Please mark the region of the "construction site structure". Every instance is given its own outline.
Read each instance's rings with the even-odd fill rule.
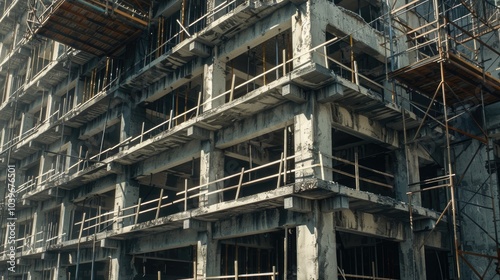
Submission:
[[[500,0],[0,0],[0,246],[1,280],[121,279],[322,279],[435,280],[454,279],[500,279],[499,207],[500,111]]]

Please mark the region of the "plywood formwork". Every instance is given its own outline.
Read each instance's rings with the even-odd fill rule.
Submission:
[[[452,105],[459,103],[468,103],[474,105],[481,104],[481,88],[484,92],[484,101],[485,105],[491,104],[500,101],[500,80],[487,73],[483,74],[481,69],[458,56],[452,53],[447,53],[443,63],[445,79],[447,85],[452,91],[446,96],[447,100],[447,104]],[[425,95],[432,98],[441,82],[440,75],[439,55],[394,71],[391,76],[404,84],[411,85],[412,88]]]
[[[141,13],[136,11],[133,6],[119,6],[103,1],[86,0],[72,1],[62,0],[52,3],[40,16],[36,16],[35,24],[32,31],[36,34],[46,37],[83,51],[99,56],[107,54],[112,54],[125,44],[138,36],[148,25],[148,19],[147,14]],[[143,9],[149,10],[149,4],[141,0]]]

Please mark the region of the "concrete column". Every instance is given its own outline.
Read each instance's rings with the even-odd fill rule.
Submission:
[[[61,260],[62,256],[61,253],[58,253],[57,256],[57,264],[54,268],[53,280],[57,280],[62,279],[60,280],[66,279],[67,273],[67,268],[62,266],[61,265]]]
[[[27,131],[32,128],[33,128],[34,122],[34,118],[33,114],[27,113],[22,113],[21,120],[20,135],[22,135]]]
[[[34,249],[38,248],[37,247],[37,244],[44,245],[46,244],[42,244],[36,242],[39,240],[41,240],[42,236],[37,236],[36,233],[39,232],[43,232],[44,230],[43,226],[45,225],[45,216],[42,211],[42,204],[39,204],[35,213],[33,213],[33,219],[31,244],[33,244]]]
[[[225,103],[225,97],[221,97],[214,100],[214,98],[220,95],[225,91],[226,69],[226,63],[220,60],[216,53],[212,58],[211,63],[204,66],[204,81],[203,98],[203,102],[206,102],[203,108],[203,112],[217,107]],[[217,52],[217,47],[215,47],[215,52]]]
[[[61,203],[60,215],[60,219],[58,232],[59,240],[58,238],[58,243],[67,240],[69,240],[69,234],[71,230],[72,226],[71,222],[71,218],[75,208],[74,204],[70,203],[69,199],[65,198],[63,202],[64,203]],[[62,235],[65,234],[64,236]]]
[[[412,233],[409,226],[405,226],[405,240],[400,243],[399,250],[400,276],[401,279],[424,280],[426,279],[425,256],[425,246],[420,246],[424,243],[425,234]]]
[[[212,182],[216,180],[224,177],[224,155],[223,151],[215,148],[213,139],[209,141],[204,141],[202,145],[200,161],[200,184],[204,184],[208,182]],[[199,203],[200,207],[207,206],[213,204],[218,203],[223,201],[222,192],[217,194],[200,196],[200,200]],[[219,182],[202,188],[199,192],[204,193],[211,192],[223,188],[223,182]]]
[[[58,60],[57,59],[59,55],[58,50],[59,52],[59,49],[60,43],[59,43],[55,41],[53,43],[52,51],[53,49],[52,57],[52,61]]]
[[[135,272],[132,261],[132,256],[125,253],[125,249],[126,245],[123,241],[117,250],[116,249],[111,257],[108,261],[109,265],[108,271],[110,276],[108,280],[116,280],[129,279],[133,279]]]
[[[75,88],[74,100],[72,108],[73,108],[77,105],[82,102],[83,98],[83,94],[84,82],[80,76],[77,79],[76,83]]]
[[[211,224],[209,223],[207,232],[200,232],[199,235],[197,247],[197,265],[196,272],[198,277],[219,276],[220,274],[220,265],[221,259],[219,245],[219,241],[212,239]]]
[[[15,26],[13,37],[12,45],[12,49],[15,49],[15,47],[17,44],[18,38],[20,31],[20,23],[16,23]]]
[[[134,104],[130,102],[122,103],[122,113],[120,121],[120,141],[123,141],[130,137],[132,137],[140,135],[142,128],[142,124],[145,119],[145,109],[139,108],[134,108]],[[129,146],[125,146],[120,149],[125,149]]]
[[[38,177],[38,181],[37,184],[40,185],[43,179],[40,175],[44,173],[46,168],[45,168],[47,157],[48,156],[44,153],[42,153],[40,159],[39,171],[37,176],[34,177],[40,176]]]
[[[334,225],[334,213],[321,213],[319,209],[319,205],[318,201],[313,201],[313,210],[308,219],[306,224],[297,227],[297,279],[302,279],[315,280],[319,279],[326,280],[338,280],[336,245],[336,237]]]
[[[415,191],[420,189],[420,185],[409,186],[409,184],[418,182],[420,181],[418,157],[418,154],[416,145],[402,145],[401,148],[395,151],[395,155],[397,164],[395,166],[396,169],[394,173],[395,174],[394,183],[395,188],[396,198],[401,201],[408,202],[409,198],[407,192],[411,191]],[[421,205],[421,193],[415,193],[412,197],[411,205]]]
[[[499,186],[497,170],[498,163],[494,163],[495,158],[493,145],[490,141],[490,149],[488,150],[486,145],[475,140],[471,140],[471,143],[465,142],[452,147],[456,150],[452,154],[461,155],[455,162],[453,173],[455,173],[455,188],[456,192],[455,199],[458,205],[456,209],[459,220],[459,224],[458,229],[462,250],[475,252],[480,251],[484,254],[495,256],[497,246],[490,236],[495,236],[495,226],[500,225],[498,221],[499,213]],[[473,267],[480,268],[488,267],[489,261],[485,258],[471,258],[469,261]],[[476,278],[475,274],[462,263],[461,270],[461,279],[472,279]],[[485,279],[492,279],[494,274],[494,269],[490,268],[486,274]],[[473,127],[472,121],[464,120],[464,126]],[[451,246],[453,249],[453,233],[450,231]],[[495,204],[495,208],[493,208],[493,200]],[[462,179],[460,183],[457,182]],[[478,270],[482,272],[485,270]]]
[[[128,179],[129,178],[128,173],[124,166],[121,174],[117,175],[117,181],[116,185],[115,194],[114,211],[117,212],[132,205],[136,205],[139,197],[139,187]],[[134,220],[132,216],[124,219],[120,219],[115,223],[113,225],[113,229],[117,229],[125,226],[133,224]],[[128,210],[125,214],[130,214],[132,210]]]
[[[12,74],[8,74],[6,77],[5,85],[4,102],[9,99],[10,95],[11,95],[12,87],[12,82],[13,76]]]
[[[304,106],[300,113],[294,117],[294,127],[295,163],[295,168],[300,168],[310,166],[320,162],[319,151],[324,155],[332,155],[332,127],[331,129],[332,117],[330,106],[323,104],[317,104],[314,99],[310,99]],[[304,179],[312,177],[320,178],[324,177],[325,180],[333,180],[332,173],[325,169],[322,172],[321,168],[317,167],[296,171],[295,174],[296,179]],[[323,155],[324,165],[330,165],[331,160]]]
[[[4,145],[7,141],[7,127],[7,122],[3,122],[0,124],[2,127],[2,129],[0,131],[0,151],[2,151],[3,144]]]
[[[314,3],[317,1],[308,1],[297,7],[297,14],[291,18],[292,22],[292,35],[293,57],[298,59],[293,60],[293,67],[296,68],[310,61],[312,61],[321,65],[324,65],[324,59],[317,53],[305,53],[322,43],[326,41],[326,23],[322,21],[318,15],[322,14],[324,9],[322,6],[326,4],[322,1],[318,4]],[[317,50],[322,53],[322,49]]]
[[[49,118],[55,111],[59,109],[56,105],[56,101],[54,97],[54,95],[51,91],[51,93],[47,94],[47,98],[46,113],[46,118]],[[43,122],[44,120],[42,119],[41,121]],[[62,113],[60,112],[59,112],[60,114]]]

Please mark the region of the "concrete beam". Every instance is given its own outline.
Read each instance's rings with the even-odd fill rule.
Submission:
[[[120,115],[122,110],[121,107],[115,107],[110,111],[103,114],[94,120],[88,123],[84,127],[80,129],[80,134],[78,139],[82,140],[86,140],[95,135],[103,131],[104,127],[108,128],[116,124],[120,121]]]
[[[106,165],[106,170],[109,172],[116,174],[121,174],[123,169],[123,166],[120,164],[116,162],[111,162]]]
[[[270,209],[241,215],[226,219],[222,219],[212,224],[213,234],[213,239],[225,239],[258,234],[273,231],[284,228],[286,226],[296,226],[305,223],[308,215],[291,211],[281,210],[277,209]]]
[[[194,140],[182,146],[172,149],[163,152],[155,156],[149,158],[137,164],[132,172],[132,176],[133,178],[141,176],[148,176],[159,172],[176,166],[189,161],[195,158],[200,157],[201,145],[200,140]]]
[[[323,28],[340,38],[350,34],[352,35],[354,42],[354,47],[357,49],[361,49],[368,54],[383,62],[385,61],[384,37],[382,33],[372,28],[358,15],[351,12],[347,12],[339,6],[333,5],[326,5],[322,2],[317,2],[312,9],[316,12],[316,17],[321,18],[324,25],[317,28]],[[360,27],[364,26],[366,27],[360,31]]]
[[[343,107],[336,105],[332,105],[333,126],[338,129],[364,139],[374,140],[378,142],[383,143],[392,148],[399,148],[399,137],[397,131],[391,129],[384,126],[378,122],[358,113],[354,113]]]
[[[198,57],[188,63],[180,67],[174,72],[149,85],[147,89],[143,91],[143,93],[137,101],[136,103],[140,103],[145,101],[152,102],[160,98],[166,94],[169,93],[188,82],[192,78],[203,74],[204,67],[204,63],[205,59]]]
[[[188,219],[183,221],[183,229],[188,230],[192,230],[200,232],[203,231],[207,231],[207,222],[193,219]]]
[[[321,210],[323,212],[327,212],[325,213],[339,211],[349,209],[349,198],[346,196],[339,195],[337,196],[325,199],[320,202]]]
[[[162,232],[157,234],[144,236],[131,241],[129,254],[142,254],[150,252],[173,249],[178,248],[190,246],[197,244],[198,240],[198,232],[190,230],[173,230],[175,231]]]
[[[114,249],[118,249],[120,246],[120,241],[107,238],[105,239],[100,240],[100,247],[103,248]]]
[[[286,98],[296,103],[302,103],[306,102],[305,94],[304,93],[301,88],[295,85],[291,84],[288,84],[282,87],[282,89],[281,94]]]
[[[206,140],[210,138],[210,131],[199,127],[193,126],[192,126],[188,128],[186,134],[187,136],[192,138],[202,140]]]
[[[195,42],[191,42],[188,47],[188,51],[194,55],[205,58],[209,56],[211,52],[210,48],[200,42],[194,41]]]
[[[302,109],[295,105],[286,103],[282,105],[274,108],[271,110],[267,110],[253,116],[240,121],[236,122],[231,126],[222,130],[217,133],[215,145],[217,148],[222,149],[241,143],[284,127],[288,124],[292,123],[296,111]]]
[[[298,197],[288,197],[284,199],[284,209],[296,212],[303,213],[308,213],[312,211],[311,202],[310,200]]]
[[[250,49],[278,35],[279,33],[291,28],[291,17],[295,14],[296,10],[293,5],[289,5],[276,11],[270,16],[260,20],[250,27],[237,34],[232,38],[224,43],[219,50],[219,57],[225,57],[230,60],[246,52]]]
[[[391,239],[400,241],[404,241],[404,226],[402,222],[388,219],[380,215],[376,215],[348,210],[344,210],[335,214],[335,225],[338,230],[359,234],[375,236],[375,237]]]

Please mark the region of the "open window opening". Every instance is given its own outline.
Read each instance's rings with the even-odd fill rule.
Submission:
[[[226,89],[232,89],[234,84],[233,96],[229,95],[226,96],[226,102],[230,101],[231,97],[235,99],[242,96],[247,93],[270,83],[282,77],[287,73],[291,71],[291,62],[281,67],[275,67],[290,59],[292,54],[292,43],[291,28],[256,46],[257,47],[250,48],[244,53],[226,63],[226,74]]]
[[[444,181],[440,181],[430,180],[428,179],[434,179],[444,175],[443,169],[438,165],[434,163],[427,164],[421,164],[419,169],[420,177],[420,182],[429,181],[433,181],[429,184],[421,184],[421,189],[425,190],[420,193],[421,196],[422,206],[431,209],[435,211],[443,211],[448,201],[447,198],[446,188],[441,188],[426,190],[424,189],[435,187],[444,183]]]
[[[76,207],[72,213],[72,225],[69,235],[71,239],[78,239],[80,232],[82,236],[88,236],[93,234],[110,230],[113,228],[114,206],[115,190],[97,194],[79,201],[75,202]],[[82,226],[82,219],[85,212],[85,221]]]
[[[184,163],[160,172],[139,178],[141,204],[139,208],[138,222],[143,222],[151,220],[198,207],[199,197],[191,192],[185,201],[184,195],[178,194],[187,188],[191,188],[199,185],[200,158],[196,158]]]
[[[360,85],[383,96],[384,91],[383,84],[385,77],[385,66],[384,62],[380,61],[371,55],[365,52],[365,46],[359,44],[349,36],[344,36],[341,34],[336,34],[332,27],[327,26],[326,39],[328,41],[336,37],[343,38],[328,45],[326,48],[329,69],[333,71],[337,75],[347,80]]]
[[[50,94],[46,91],[41,91],[40,96],[36,101],[31,104],[28,112],[33,116],[34,120],[33,125],[36,126],[39,124],[44,123],[47,119],[48,118],[47,113],[47,107],[49,95]]]
[[[450,279],[450,268],[452,267],[449,263],[449,252],[447,251],[429,248],[425,248],[425,253],[426,278],[426,280],[439,280]]]
[[[183,27],[192,35],[206,27],[206,15],[207,2],[202,0],[185,0],[183,5],[182,1],[178,1],[172,5],[172,9],[167,9],[163,14],[159,16],[155,28],[151,29],[149,44],[149,49],[148,53],[155,58],[170,51],[173,47],[189,36],[184,31]]]
[[[203,76],[200,75],[193,78],[188,82],[160,98],[152,102],[145,102],[143,105],[146,111],[146,116],[144,124],[144,132],[143,140],[147,139],[163,131],[167,130],[188,120],[196,116],[198,112],[199,102],[201,102],[200,93],[202,90],[203,80]]]
[[[355,13],[361,17],[368,24],[375,29],[379,31],[383,31],[383,18],[379,18],[382,14],[382,1],[378,1],[360,0],[356,1],[348,0],[334,0],[334,4]]]
[[[221,276],[234,275],[236,266],[238,267],[238,275],[247,274],[255,274],[272,272],[274,267],[278,275],[283,275],[284,253],[284,231],[270,232],[257,235],[247,236],[237,238],[222,240],[220,246],[221,264],[220,268]],[[247,279],[263,279],[270,276],[255,276],[253,277],[244,277]]]
[[[59,109],[59,115],[63,115],[70,111],[74,108],[76,104],[75,100],[76,96],[75,87],[71,87],[73,88],[67,90],[60,98],[59,102],[59,106],[58,111]]]
[[[275,189],[280,186],[293,182],[293,175],[290,171],[293,165],[293,160],[289,157],[293,157],[293,134],[286,128],[282,128],[227,148],[224,151],[224,174],[228,179],[224,181],[224,189],[228,189],[223,194],[224,201],[230,201],[238,198],[252,195]]]
[[[18,73],[18,75],[13,75],[11,88],[15,91],[21,91],[18,89],[22,89],[25,87],[23,87],[26,81],[26,74]],[[22,94],[22,92],[19,92],[19,94]]]
[[[141,254],[133,255],[133,263],[136,273],[133,279],[179,279],[188,278],[193,276],[193,263],[196,259],[196,246],[189,246],[174,249],[158,251]]]
[[[337,232],[336,238],[338,243],[337,252],[337,260],[339,268],[347,278],[352,278],[354,279],[370,277],[389,279],[400,279],[399,254],[399,244],[396,242],[373,237],[341,232]]]
[[[95,261],[93,271],[94,269],[94,275],[92,278],[92,263],[90,262],[80,263],[78,271],[78,279],[76,279],[76,265],[72,265],[67,267],[66,274],[67,279],[83,280],[90,279],[103,280],[108,279],[112,279],[111,270],[111,265],[110,261],[106,261],[102,260],[103,261]]]
[[[91,99],[99,93],[107,90],[113,86],[117,84],[118,79],[123,69],[123,60],[117,58],[113,59],[109,57],[103,60],[95,67],[83,76],[83,98],[81,104]],[[69,100],[66,100],[67,105]]]
[[[27,74],[28,77],[28,81],[32,79],[38,75],[42,71],[47,67],[54,57],[54,51],[56,51],[54,46],[55,42],[49,39],[42,39],[42,41],[33,48],[31,52],[31,59],[29,63],[30,67]]]
[[[25,252],[29,252],[33,250],[37,244],[36,241],[36,232],[35,235],[34,244],[32,243],[33,229],[32,227],[33,223],[33,219],[30,219],[23,221],[16,224],[17,230],[17,235],[15,235],[19,238],[16,245],[19,251]]]
[[[60,206],[43,213],[45,222],[40,226],[42,227],[36,230],[40,230],[41,236],[37,236],[39,232],[35,233],[36,241],[41,237],[40,241],[45,241],[45,246],[56,245],[59,241],[58,239],[60,238],[59,233],[60,211]]]
[[[391,197],[395,197],[395,193],[393,189],[394,181],[394,177],[393,173],[394,167],[393,152],[383,147],[339,130],[333,130],[333,166],[332,170],[334,180],[340,184],[360,190]]]
[[[77,165],[79,171],[95,163],[103,160],[114,155],[120,151],[117,146],[120,142],[121,126],[120,122],[118,122],[91,136],[87,139],[83,145],[79,146],[78,157],[81,159],[87,159],[85,160],[81,160]],[[74,168],[77,166],[71,166]]]

